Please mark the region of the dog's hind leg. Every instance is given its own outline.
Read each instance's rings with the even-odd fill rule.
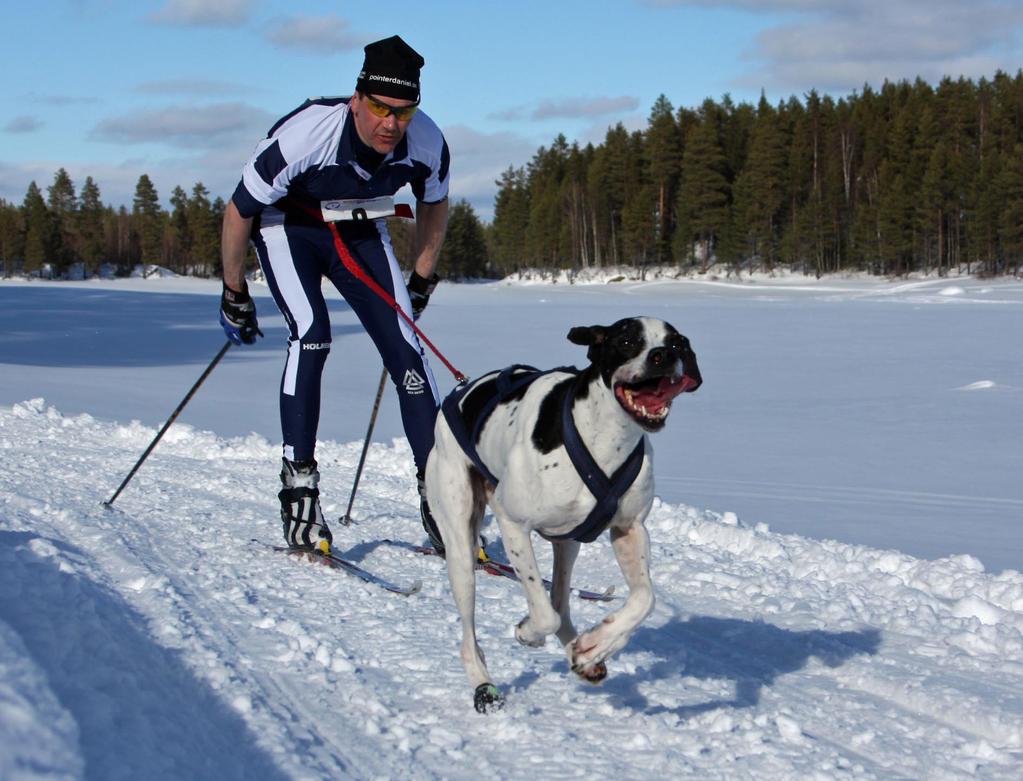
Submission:
[[[438,424],[437,446],[430,456],[427,467],[427,488],[445,547],[445,557],[452,594],[461,618],[462,634],[460,654],[468,679],[475,690],[474,705],[479,712],[500,708],[503,702],[500,692],[492,683],[482,650],[477,642],[475,624],[475,565],[478,553],[477,536],[484,509],[481,482],[475,479],[460,453],[446,458],[445,445],[450,445]]]
[[[604,660],[623,647],[637,626],[654,608],[654,596],[649,571],[649,537],[642,523],[636,522],[625,528],[611,526],[612,546],[629,589],[628,597],[621,608],[605,617],[600,624],[576,638],[567,649],[571,668],[583,677],[590,678]]]
[[[519,578],[527,599],[528,615],[520,621],[515,630],[516,639],[522,644],[533,647],[543,646],[547,636],[557,632],[561,624],[561,618],[553,606],[544,586],[535,557],[529,530],[509,519],[495,501],[493,508],[509,558]]]
[[[581,546],[579,542],[573,541],[560,541],[551,543],[554,551],[551,596],[552,606],[560,617],[560,625],[556,633],[557,638],[565,647],[578,635],[571,618],[570,601],[570,591],[572,571]]]

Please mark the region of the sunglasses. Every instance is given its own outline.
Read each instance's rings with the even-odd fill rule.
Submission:
[[[393,114],[398,121],[409,121],[415,114],[419,107],[417,104],[405,106],[392,106],[379,101],[367,94],[363,96],[370,112],[381,119],[385,119]]]

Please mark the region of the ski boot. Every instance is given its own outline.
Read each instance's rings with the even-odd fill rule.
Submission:
[[[425,478],[420,473],[417,477],[420,500],[420,509],[422,524],[432,546],[442,558],[445,554],[445,548],[438,528],[432,516],[426,496]]]
[[[332,535],[326,523],[320,507],[318,486],[319,476],[316,460],[293,462],[284,458],[280,477],[284,486],[278,495],[280,501],[284,537],[289,547],[307,550],[316,550],[323,553],[330,553]]]
[[[438,528],[430,510],[426,495],[425,480],[422,475],[417,475],[418,487],[420,498],[420,508],[422,524],[432,546],[439,556],[445,557],[445,547]],[[478,539],[478,546],[477,563],[483,565],[490,560],[485,548],[486,544],[486,538],[480,535]]]

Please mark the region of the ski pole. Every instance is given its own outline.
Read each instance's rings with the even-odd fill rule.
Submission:
[[[363,469],[376,419],[385,387],[387,376],[386,366],[382,372],[377,392],[357,469],[347,509],[339,522],[343,525],[348,525],[352,523],[351,511]]]
[[[168,419],[118,488],[111,498],[102,504],[110,507],[158,443],[168,429],[231,346],[232,342],[228,340],[220,350]]]

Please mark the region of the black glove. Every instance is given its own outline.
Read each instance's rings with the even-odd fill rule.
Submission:
[[[411,301],[413,319],[418,319],[427,306],[429,299],[440,279],[439,274],[433,273],[429,279],[423,277],[413,270],[410,276],[407,287]]]
[[[255,343],[257,336],[263,336],[258,326],[254,302],[247,291],[237,292],[228,287],[225,282],[223,289],[220,316],[219,320],[228,338],[236,345]]]

